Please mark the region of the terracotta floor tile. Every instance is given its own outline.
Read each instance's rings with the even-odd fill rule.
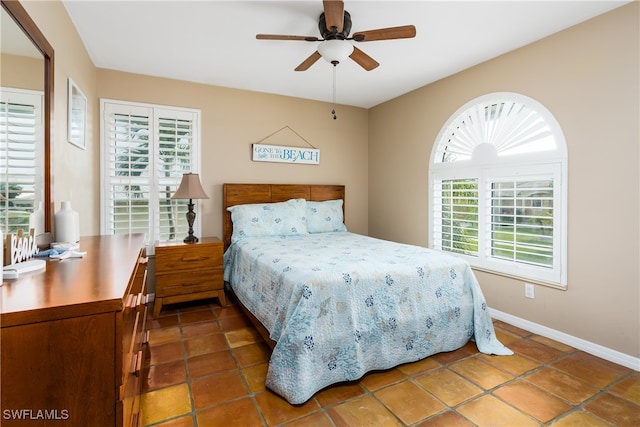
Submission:
[[[499,329],[507,331],[511,333],[520,337],[527,337],[533,334],[532,333],[521,328],[512,325],[502,321],[494,321],[494,329]]]
[[[322,407],[326,408],[349,399],[351,399],[367,393],[359,383],[353,382],[354,383],[335,384],[317,393],[315,397],[318,402]]]
[[[184,340],[185,351],[188,358],[208,353],[211,353],[228,349],[227,343],[224,336],[219,333],[218,334],[204,335],[199,336],[190,339]]]
[[[626,367],[606,360],[579,350],[572,355],[578,359],[590,363],[597,365],[601,365],[610,370],[618,373],[622,376],[634,372],[632,369]]]
[[[242,310],[239,306],[235,305],[230,305],[223,307],[217,307],[213,309],[218,319],[226,317],[237,316],[244,316]]]
[[[552,339],[538,335],[533,335],[530,339],[558,350],[565,353],[569,353],[575,350],[573,347],[567,345]]]
[[[252,326],[249,320],[244,316],[230,316],[228,317],[219,317],[218,321],[220,325],[221,331],[226,332],[230,331],[244,328]]]
[[[613,424],[617,427],[636,427],[640,426],[640,406],[626,400],[610,394],[605,393],[584,406],[586,410]]]
[[[543,363],[549,363],[565,355],[565,353],[556,349],[536,341],[526,338],[528,339],[522,339],[509,344],[509,348],[513,351],[529,357]]]
[[[379,402],[373,396],[365,396],[341,404],[328,409],[328,413],[337,427],[370,426],[382,426],[387,427],[402,426],[392,414]]]
[[[464,347],[457,350],[449,352],[439,353],[429,357],[432,358],[441,364],[446,365],[454,363],[473,355]]]
[[[155,365],[177,360],[182,360],[184,356],[183,353],[183,345],[181,341],[169,342],[171,343],[149,346],[147,354],[148,354],[148,364]]]
[[[546,423],[554,419],[573,408],[562,400],[524,381],[517,381],[500,387],[492,393],[523,412],[534,417],[540,421]]]
[[[255,365],[249,366],[242,368],[242,373],[246,381],[251,392],[256,392],[261,391],[265,389],[265,385],[266,377],[269,365],[268,363],[261,363]]]
[[[370,372],[366,374],[360,379],[360,384],[370,391],[375,391],[381,388],[401,381],[407,378],[405,375],[397,369],[392,369],[385,371],[376,371]]]
[[[474,357],[475,358],[466,359],[449,366],[449,368],[468,379],[486,390],[491,389],[512,379],[513,379],[513,375],[504,372],[494,367],[478,358]]]
[[[440,369],[440,370],[432,372],[416,378],[415,381],[431,393],[440,399],[446,404],[452,407],[483,393],[483,390],[474,384],[448,369]]]
[[[461,416],[457,413],[452,411],[448,411],[436,416],[416,425],[416,427],[475,427],[473,424],[466,420]]]
[[[141,423],[155,427],[233,426],[264,427],[384,426],[409,425],[417,427],[460,427],[506,425],[552,425],[556,427],[622,427],[640,422],[637,418],[640,407],[640,373],[499,321],[494,322],[496,336],[517,353],[512,356],[492,356],[479,353],[473,341],[457,350],[436,355],[389,370],[368,373],[361,380],[326,387],[303,405],[292,405],[265,388],[270,350],[237,305],[220,306],[216,299],[166,306],[158,319],[147,318],[150,338],[141,379],[144,391],[141,400]],[[608,387],[606,394],[600,387]]]
[[[141,423],[143,426],[171,418],[191,412],[192,408],[188,385],[185,383],[142,394],[140,402]]]
[[[172,327],[160,329],[149,330],[149,340],[148,342],[150,346],[153,346],[161,344],[165,344],[171,342],[179,341],[181,338],[181,334],[180,327],[176,326]]]
[[[224,334],[230,348],[240,347],[245,345],[252,344],[262,341],[262,339],[260,335],[255,328],[243,328],[237,330],[231,331]]]
[[[198,322],[211,321],[216,319],[213,311],[207,309],[207,310],[190,311],[185,313],[181,312],[179,315],[180,319],[180,323],[183,325]]]
[[[581,403],[600,391],[583,381],[577,378],[557,370],[550,368],[544,368],[525,377],[525,380],[534,384],[557,396],[562,398],[576,405]]]
[[[316,412],[316,413],[288,423],[286,423],[286,427],[334,427],[333,423],[327,414],[323,412]]]
[[[577,377],[598,388],[603,388],[607,386],[623,376],[615,370],[608,368],[606,365],[585,360],[574,355],[565,358],[550,365],[557,369]]]
[[[569,414],[561,418],[556,422],[550,424],[550,427],[611,427],[610,424],[606,423],[599,419],[591,415],[584,412],[580,412],[576,411]]]
[[[301,418],[319,410],[320,408],[314,399],[311,399],[305,403],[300,405],[291,405],[286,400],[268,390],[255,395],[255,399],[260,409],[268,424],[272,426],[293,420]]]
[[[157,365],[153,365],[143,370],[143,377],[142,392],[145,392],[185,382],[187,381],[187,377],[185,365],[183,360],[177,360],[175,361]]]
[[[226,350],[213,353],[208,353],[190,358],[187,362],[190,378],[193,379],[226,371],[236,369],[236,363],[230,351]]]
[[[640,372],[635,372],[634,374],[627,378],[621,381],[610,389],[610,392],[613,394],[631,401],[639,405],[640,405]]]
[[[541,365],[540,364],[517,354],[506,356],[491,355],[481,354],[479,357],[484,361],[511,374],[518,376],[537,368]]]
[[[429,356],[428,358],[418,361],[401,365],[397,369],[409,377],[420,375],[426,372],[436,369],[440,368],[442,365],[433,358]]]
[[[488,426],[497,427],[501,426],[508,427],[540,426],[537,421],[491,395],[486,395],[464,404],[457,408],[458,412],[479,426]]]
[[[409,381],[405,381],[380,390],[374,393],[374,396],[380,401],[405,424],[413,424],[429,417],[446,409],[444,405],[433,396],[417,385]]]
[[[179,319],[177,314],[172,314],[168,315],[161,316],[154,320],[151,316],[148,317],[147,322],[147,329],[158,329],[171,327],[179,325]],[[148,311],[151,312],[151,310]]]
[[[191,384],[191,388],[195,409],[198,410],[227,401],[236,399],[248,395],[248,391],[242,377],[238,371],[229,371],[217,375],[211,376],[198,380],[194,380]]]
[[[500,342],[506,346],[509,346],[509,344],[522,338],[521,336],[514,334],[506,330],[501,329],[496,327],[495,332],[496,336]]]
[[[264,426],[262,419],[251,398],[245,398],[238,400],[232,401],[198,412],[196,416],[197,418],[198,426],[215,427],[247,426],[255,427]]]
[[[232,349],[232,351],[237,360],[239,366],[244,367],[258,363],[266,362],[270,359],[271,352],[268,346],[263,342],[258,342],[260,343],[250,344]]]
[[[205,322],[195,323],[184,325],[182,327],[182,334],[184,338],[191,338],[196,337],[202,335],[206,335],[211,334],[220,333],[220,328],[217,321],[209,321]]]
[[[158,424],[154,424],[154,427],[194,427],[193,415],[188,415],[181,417],[172,419],[172,420],[164,422]]]

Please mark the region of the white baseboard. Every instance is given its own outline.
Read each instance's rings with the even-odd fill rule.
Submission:
[[[501,311],[489,308],[491,315],[494,319],[499,320],[528,331],[557,341],[609,361],[635,370],[640,372],[640,359],[588,341],[570,335]]]

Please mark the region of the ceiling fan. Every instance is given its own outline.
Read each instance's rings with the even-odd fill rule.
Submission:
[[[318,26],[321,38],[314,36],[278,35],[262,34],[257,34],[255,39],[264,40],[287,40],[317,42],[321,42],[316,51],[295,68],[295,71],[304,71],[311,67],[321,57],[335,65],[349,57],[368,72],[379,66],[378,62],[348,41],[363,42],[408,38],[413,38],[416,34],[415,26],[409,25],[356,32],[349,38],[352,23],[350,14],[344,10],[344,2],[340,0],[323,0],[324,12],[320,15]]]

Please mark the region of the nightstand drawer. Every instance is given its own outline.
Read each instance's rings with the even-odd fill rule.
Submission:
[[[160,247],[156,248],[156,259],[162,259],[156,265],[156,274],[173,273],[179,270],[193,270],[211,268],[222,265],[223,255],[217,244],[212,246],[202,246]]]
[[[223,288],[223,273],[222,269],[217,268],[213,269],[188,271],[184,271],[174,274],[164,274],[156,276],[156,293],[158,297],[163,297],[218,290]]]

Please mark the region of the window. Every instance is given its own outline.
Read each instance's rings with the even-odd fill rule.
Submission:
[[[102,167],[101,174],[102,189],[101,196],[101,234],[146,233],[150,250],[156,240],[162,241],[185,237],[189,231],[185,217],[187,210],[187,200],[171,200],[172,195],[178,187],[184,173],[199,171],[200,124],[200,111],[178,108],[108,100],[101,100]],[[199,233],[198,216],[193,228]]]
[[[42,185],[44,181],[42,176],[44,153],[40,142],[44,140],[44,133],[42,125],[42,108],[43,96],[42,92],[19,89],[2,88],[0,103],[0,228],[4,234],[15,233],[20,229],[28,231],[30,214],[34,212],[44,198]]]
[[[567,165],[566,144],[560,127],[550,112],[533,99],[515,93],[494,93],[473,100],[458,110],[443,127],[433,148],[430,165],[430,244],[433,248],[454,253],[466,259],[476,268],[563,287],[566,286],[566,262],[567,244],[566,233],[567,191],[566,187]]]

